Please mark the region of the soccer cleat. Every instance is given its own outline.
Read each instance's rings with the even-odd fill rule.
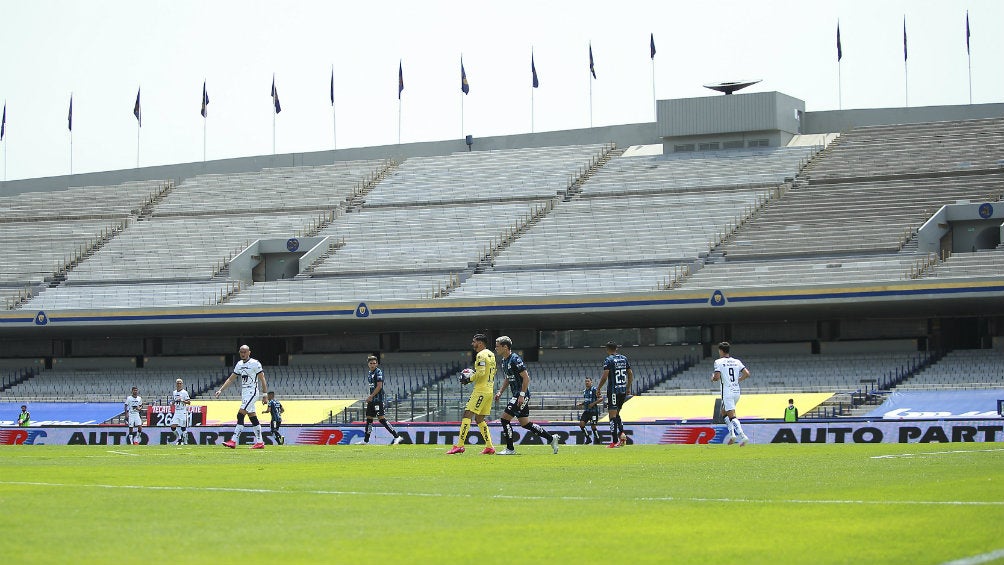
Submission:
[[[461,454],[465,452],[465,447],[454,445],[451,449],[446,452],[448,454]]]
[[[559,437],[555,434],[553,434],[550,443],[553,453],[553,454],[557,454],[559,449]]]
[[[749,436],[744,435],[741,437],[740,444],[739,442],[740,447],[744,446],[750,441],[748,437]]]
[[[284,445],[284,436],[278,435],[277,438],[278,444],[280,445]]]
[[[606,446],[609,448],[616,448],[620,447],[620,444],[616,441],[615,441]]]
[[[592,438],[591,440],[590,436],[586,435],[583,443],[587,445],[592,443]]]
[[[391,445],[396,445],[400,444],[403,440],[403,438],[399,435],[392,440]]]
[[[724,443],[730,445],[734,444],[736,440],[736,436],[735,435],[730,433],[726,438]]]
[[[255,449],[264,449],[264,447],[265,447],[263,442],[257,442],[250,446],[250,449],[254,450]]]
[[[228,448],[235,449],[236,447],[236,442],[232,440],[223,443],[223,447],[224,446]]]
[[[140,445],[140,442],[139,441],[135,441],[134,440],[133,445]]]
[[[621,433],[619,437],[619,447],[623,447],[623,446],[627,445],[627,438],[626,434],[622,433]]]
[[[506,449],[502,449],[504,450],[497,452],[497,455],[516,455],[516,454],[515,450]]]
[[[496,450],[492,447],[486,447],[485,449],[481,451],[481,454],[486,455],[491,455],[496,454]]]

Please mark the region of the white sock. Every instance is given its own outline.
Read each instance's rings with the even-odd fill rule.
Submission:
[[[728,416],[724,416],[724,421],[729,435],[734,435],[732,420]]]
[[[182,426],[180,435],[178,439],[182,444],[186,443],[187,428],[183,427]]]
[[[734,418],[732,421],[732,425],[736,432],[736,435],[740,437],[746,437],[743,431],[742,426],[738,418]]]
[[[262,432],[260,424],[255,426],[254,425],[255,442],[258,443],[263,443]]]
[[[237,424],[235,427],[234,437],[232,439],[235,443],[239,443],[241,433],[243,432],[244,428],[245,427],[241,424]]]

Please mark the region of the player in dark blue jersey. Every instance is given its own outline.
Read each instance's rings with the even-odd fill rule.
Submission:
[[[620,416],[620,412],[626,399],[630,396],[633,379],[633,372],[626,357],[618,352],[618,345],[611,341],[606,344],[607,355],[604,362],[602,376],[597,388],[602,389],[605,383],[607,384],[606,395],[612,442],[607,446],[611,448],[620,447],[626,445],[626,436]]]
[[[530,422],[529,417],[530,378],[525,364],[520,356],[512,351],[512,340],[507,336],[501,336],[496,339],[496,354],[501,360],[499,366],[500,372],[504,379],[502,386],[495,395],[495,400],[499,399],[508,385],[512,395],[501,417],[502,429],[502,438],[508,448],[498,453],[502,455],[510,455],[515,454],[513,433],[511,425],[512,418],[516,417],[523,428],[536,434],[550,444],[554,453],[558,453],[559,437],[548,432],[538,424]]]
[[[582,401],[576,404],[576,406],[582,406],[583,410],[579,419],[579,426],[583,433],[585,444],[595,443],[599,443],[599,438],[596,424],[599,416],[599,405],[603,398],[599,394],[597,389],[593,384],[592,378],[585,378],[585,387],[582,394]],[[585,428],[587,422],[591,424],[592,432],[592,438]]]
[[[367,359],[369,371],[368,377],[369,395],[366,399],[366,425],[364,439],[364,443],[368,444],[372,433],[372,426],[373,418],[377,417],[379,422],[390,432],[393,437],[391,444],[396,445],[401,443],[402,439],[398,432],[390,425],[385,416],[384,393],[384,376],[382,370],[379,366],[379,359],[371,354]]]
[[[270,430],[273,437],[279,445],[284,445],[284,438],[279,431],[282,421],[282,416],[284,409],[280,401],[276,400],[274,391],[267,392],[267,400],[263,402],[267,405],[267,409],[271,417],[270,426]]]

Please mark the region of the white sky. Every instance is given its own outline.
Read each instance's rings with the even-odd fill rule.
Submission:
[[[389,1],[333,2],[0,0],[0,99],[7,103],[6,176],[8,180],[68,174],[70,157],[67,111],[71,91],[74,97],[73,162],[74,173],[131,168],[137,164],[137,127],[132,113],[137,87],[142,86],[141,166],[202,160],[203,120],[199,112],[203,79],[208,87],[207,159],[271,154],[273,113],[269,93],[274,71],[283,111],[277,116],[276,153],[331,150],[334,136],[328,84],[334,69],[338,148],[396,144],[398,133],[397,66],[403,59],[402,139],[403,143],[530,132],[531,126],[530,50],[532,45],[541,86],[534,91],[535,131],[589,127],[588,43],[592,43],[598,79],[591,83],[595,126],[653,121],[649,33],[656,34],[655,82],[658,99],[713,95],[702,84],[739,79],[763,79],[748,91],[780,91],[804,100],[809,111],[838,108],[835,27],[839,17],[842,43],[842,108],[904,106],[902,19],[906,16],[909,44],[909,106],[969,103],[964,13],[970,10],[973,103],[1001,102],[1004,89],[1004,3],[999,0],[735,1],[512,1],[505,2]],[[460,54],[472,89],[464,101],[464,126],[461,130]]]

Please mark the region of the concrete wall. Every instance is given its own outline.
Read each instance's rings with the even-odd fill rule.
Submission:
[[[107,186],[135,180],[173,180],[177,183],[194,176],[204,174],[223,174],[258,171],[264,168],[327,165],[338,161],[392,158],[399,160],[410,157],[445,155],[469,149],[463,139],[355,148],[316,152],[258,156],[90,173],[0,182],[0,196],[9,196],[22,193],[58,190],[79,186]],[[474,137],[471,149],[475,151],[486,151],[521,148],[561,146],[613,142],[619,147],[660,143],[655,123],[640,123],[506,136]]]
[[[874,125],[886,125],[944,121],[980,119],[1004,117],[1004,104],[987,104],[893,108],[860,109],[806,112],[803,119],[803,133],[807,134],[841,132],[845,132],[855,127]]]
[[[762,92],[760,93],[726,95],[657,101],[658,134],[662,137],[681,137],[711,135],[739,132],[764,131],[779,131],[791,134],[799,133],[799,122],[795,112],[805,112],[805,102],[778,92]]]

